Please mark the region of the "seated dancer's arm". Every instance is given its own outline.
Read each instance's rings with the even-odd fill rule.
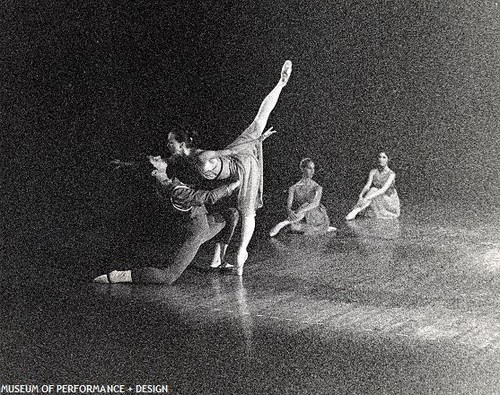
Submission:
[[[378,196],[385,194],[385,193],[389,188],[394,181],[395,179],[395,173],[392,172],[389,176],[387,180],[382,187],[374,192],[367,195],[366,198],[368,199],[372,199]]]
[[[299,219],[296,214],[292,209],[294,200],[295,192],[295,184],[289,188],[287,203],[287,212],[289,220],[293,221],[297,221]]]
[[[187,209],[193,206],[200,206],[204,204],[213,204],[223,198],[231,195],[233,191],[239,187],[240,183],[241,182],[237,181],[226,185],[223,185],[210,191],[206,190],[196,190],[185,185],[181,185],[173,189],[171,197],[172,201],[175,205],[183,207]]]
[[[295,185],[294,185],[289,188],[288,193],[287,206],[287,210],[292,210],[293,203],[294,201],[295,189]]]
[[[305,203],[297,210],[297,214],[303,214],[319,206],[322,196],[322,190],[323,190],[321,186],[317,186],[314,197],[311,202],[307,203]]]
[[[367,182],[360,193],[359,198],[360,199],[362,199],[363,198],[365,193],[368,192],[372,184],[375,171],[376,170],[371,170],[369,174],[369,176]]]
[[[272,127],[271,127],[258,138],[245,141],[236,145],[232,145],[231,148],[227,149],[212,151],[208,150],[203,152],[199,154],[199,159],[203,162],[209,161],[212,159],[217,158],[223,156],[228,156],[232,155],[237,154],[245,149],[249,145],[255,144],[263,141],[276,132]]]

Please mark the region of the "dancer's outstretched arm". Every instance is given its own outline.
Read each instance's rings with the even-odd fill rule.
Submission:
[[[124,161],[117,159],[115,159],[110,162],[109,163],[110,166],[113,166],[113,170],[116,170],[124,168],[130,168],[138,165],[138,163],[133,161]]]

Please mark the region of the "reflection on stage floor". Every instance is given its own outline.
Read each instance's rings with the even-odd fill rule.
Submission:
[[[0,375],[4,382],[122,383],[167,384],[172,394],[330,394],[334,393],[351,394],[494,394],[500,392],[500,243],[498,215],[486,221],[464,216],[454,220],[422,215],[416,209],[399,220],[384,221],[367,219],[336,223],[337,232],[315,237],[283,232],[276,239],[257,234],[243,278],[203,271],[211,256],[205,250],[174,287],[77,283],[53,287],[57,282],[7,291],[2,303]]]

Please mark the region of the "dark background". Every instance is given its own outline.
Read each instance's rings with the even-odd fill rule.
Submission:
[[[223,148],[251,122],[263,98],[277,82],[284,59],[293,60],[293,75],[268,123],[280,132],[265,142],[265,170],[266,206],[259,215],[281,210],[286,196],[284,190],[299,177],[297,162],[306,155],[314,159],[319,169],[316,179],[325,187],[325,201],[331,211],[336,204],[351,205],[363,184],[379,150],[386,150],[393,159],[391,166],[397,173],[397,186],[404,205],[425,201],[443,200],[487,207],[499,204],[500,46],[500,5],[494,1],[415,2],[411,1],[265,1],[254,2],[212,1],[3,1],[0,6],[1,150],[6,164],[2,170],[3,244],[9,246],[13,238],[24,243],[25,249],[60,260],[65,246],[68,263],[81,253],[69,252],[78,240],[110,238],[110,232],[123,235],[121,244],[150,233],[151,225],[162,221],[161,213],[151,200],[148,182],[135,174],[114,172],[106,165],[112,158],[133,158],[142,153],[163,153],[170,122],[177,122],[200,133],[202,148]],[[107,259],[116,249],[105,255],[96,246],[95,255]]]

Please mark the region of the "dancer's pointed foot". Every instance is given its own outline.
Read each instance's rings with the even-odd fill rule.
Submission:
[[[355,219],[355,218],[358,213],[357,209],[352,211],[344,218],[349,221]]]
[[[337,230],[337,228],[332,226],[330,226],[327,228],[327,232],[332,232]]]
[[[238,252],[237,257],[236,273],[238,276],[242,276],[243,274],[243,268],[245,263],[248,258],[248,252],[245,250]]]
[[[274,237],[275,236],[286,226],[291,222],[285,221],[283,221],[279,223],[272,228],[269,233],[270,237]]]
[[[281,74],[280,84],[286,85],[290,77],[292,70],[292,63],[290,60],[286,60],[282,67]]]
[[[230,269],[234,267],[235,266],[226,262],[224,262],[220,265],[220,269]]]
[[[274,237],[278,234],[281,229],[281,227],[277,226],[274,227],[270,230],[269,235],[270,237]]]

